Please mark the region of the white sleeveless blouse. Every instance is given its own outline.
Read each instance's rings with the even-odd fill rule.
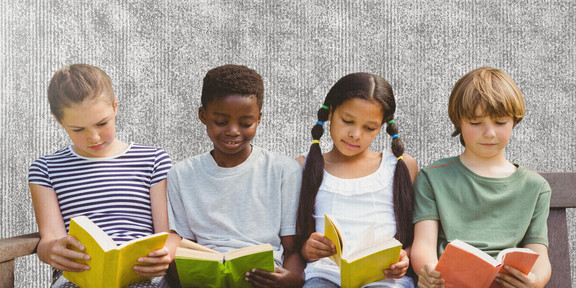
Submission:
[[[314,212],[316,232],[324,233],[324,213],[335,217],[344,231],[346,240],[352,246],[374,224],[374,237],[378,238],[388,235],[393,237],[396,233],[396,225],[393,204],[393,177],[397,161],[391,150],[383,151],[382,159],[379,168],[374,173],[360,178],[348,179],[338,178],[324,171],[324,177],[316,198]],[[324,258],[308,264],[306,270],[306,279],[317,277],[325,278],[339,284],[340,278],[338,266],[328,258]]]

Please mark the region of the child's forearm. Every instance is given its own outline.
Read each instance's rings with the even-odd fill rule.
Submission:
[[[541,244],[528,244],[523,246],[532,250],[536,252],[540,255],[532,269],[531,273],[535,275],[537,279],[536,287],[543,287],[549,282],[551,275],[551,266],[548,255],[548,251],[547,247]]]
[[[424,268],[426,264],[431,264],[429,265],[434,266],[437,264],[438,260],[436,256],[426,252],[427,251],[422,251],[416,247],[412,247],[411,255],[410,259],[414,272],[415,272],[420,275],[420,271]]]
[[[437,250],[438,220],[426,220],[425,221],[421,221],[415,224],[414,239],[410,252],[410,259],[414,271],[418,274],[428,264],[431,266],[435,266],[438,261]]]
[[[284,262],[282,267],[298,275],[301,275],[302,279],[304,279],[304,270],[306,266],[306,263],[299,253],[288,253],[290,254],[285,254]]]
[[[178,247],[182,238],[176,233],[172,231],[170,231],[170,234],[166,242],[165,246],[169,251],[171,260],[172,258],[172,261],[175,257],[176,250]]]

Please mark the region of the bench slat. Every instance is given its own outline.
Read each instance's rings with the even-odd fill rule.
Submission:
[[[21,236],[4,239],[0,239],[0,263],[12,260],[16,258],[32,254],[36,252],[36,248],[40,238],[39,233],[31,233],[33,234],[21,235]]]
[[[576,208],[576,173],[572,172],[567,172],[565,173],[540,173],[548,182],[550,185],[552,190],[550,207],[553,209],[556,208]]]

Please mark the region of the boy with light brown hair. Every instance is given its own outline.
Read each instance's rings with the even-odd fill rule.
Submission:
[[[548,254],[547,223],[551,191],[550,187],[543,177],[521,165],[509,162],[505,156],[505,149],[510,139],[513,128],[524,118],[525,110],[523,96],[517,85],[507,73],[501,70],[488,67],[481,67],[464,75],[455,85],[449,99],[449,116],[455,128],[453,136],[460,136],[460,141],[465,148],[463,153],[457,156],[439,160],[421,170],[415,182],[415,208],[414,212],[415,234],[411,257],[413,268],[419,275],[418,287],[442,287],[449,284],[435,268],[439,258],[450,241],[458,239],[473,245],[494,257],[503,249],[513,247],[523,247],[532,249],[540,255],[531,272],[526,275],[511,267],[504,267],[511,275],[499,274],[495,281],[502,287],[544,287],[550,278],[551,270]]]

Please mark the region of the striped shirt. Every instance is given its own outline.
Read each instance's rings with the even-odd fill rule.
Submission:
[[[118,245],[130,240],[154,233],[151,210],[150,195],[150,188],[167,177],[167,173],[172,164],[169,155],[162,149],[135,144],[131,144],[125,152],[117,156],[106,158],[89,158],[80,156],[73,151],[71,145],[53,154],[41,157],[30,166],[29,173],[29,183],[36,184],[52,189],[56,193],[67,232],[71,217],[83,215],[88,217],[114,239]]]

